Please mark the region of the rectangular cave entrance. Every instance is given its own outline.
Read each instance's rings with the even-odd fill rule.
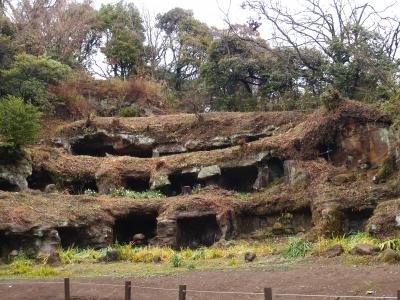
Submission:
[[[284,165],[283,161],[280,158],[274,157],[267,161],[267,165],[269,174],[268,173],[269,178],[268,178],[270,183],[271,182],[278,178],[280,178],[284,176]]]
[[[171,184],[168,186],[164,192],[169,196],[174,196],[182,194],[183,190],[183,187],[188,186],[192,189],[199,184],[197,177],[197,173],[173,173],[168,176],[168,178]]]
[[[250,211],[239,212],[235,217],[235,235],[249,235],[255,238],[264,238],[270,235],[287,235],[296,234],[300,232],[305,232],[313,227],[311,208],[305,207],[300,209],[289,212],[283,212],[259,215],[255,214]]]
[[[268,216],[265,215],[263,216],[247,213],[243,213],[236,215],[236,235],[245,235],[250,234],[258,230],[266,230],[268,226]]]
[[[88,177],[84,179],[78,179],[67,182],[67,181],[62,184],[64,189],[65,187],[71,195],[77,195],[84,194],[86,190],[91,190],[97,192],[98,192],[98,190],[95,178]]]
[[[146,177],[145,178],[125,177],[123,180],[122,185],[125,189],[137,192],[142,192],[146,191],[150,189],[150,178]]]
[[[116,218],[114,225],[113,232],[113,237],[114,241],[123,244],[127,244],[133,241],[133,237],[138,234],[144,235],[144,237],[141,241],[135,241],[140,244],[148,244],[150,240],[156,236],[157,230],[157,220],[158,214],[155,210],[151,212],[136,212],[127,214],[120,217]]]
[[[87,229],[86,227],[85,227],[66,226],[68,227],[60,227],[56,228],[59,236],[60,238],[60,243],[63,249],[67,249],[71,247],[84,248],[90,246],[89,241]]]
[[[254,165],[250,166],[239,167],[227,168],[223,168],[221,171],[221,175],[218,180],[218,184],[223,188],[240,192],[248,192],[252,191],[253,187],[258,175],[258,168]]]
[[[16,185],[12,183],[5,179],[1,178],[0,179],[0,190],[10,192],[16,192],[20,191],[20,188]]]
[[[317,146],[318,152],[319,150],[319,155],[325,159],[327,161],[331,162],[335,162],[338,160],[342,160],[337,158],[344,155],[342,154],[344,153],[336,153],[338,152],[337,145],[333,143],[328,143],[326,144],[321,144]]]
[[[183,248],[197,248],[203,246],[210,246],[220,239],[222,234],[216,218],[216,214],[205,214],[207,215],[181,217],[177,219],[177,246]]]
[[[46,187],[48,185],[54,183],[50,172],[47,171],[42,168],[38,169],[34,169],[32,170],[32,174],[27,178],[28,186],[30,189],[39,190],[43,191]]]
[[[7,257],[12,250],[20,250],[21,246],[21,239],[17,236],[6,234],[5,232],[1,231],[0,232],[0,258],[7,258]]]
[[[23,233],[14,233],[7,231],[0,231],[0,258],[7,259],[12,250],[22,251],[30,258],[34,258],[36,251],[35,241],[37,237],[34,236],[32,231],[27,232]]]
[[[352,210],[350,209],[345,211],[344,216],[344,232],[350,234],[361,232],[365,231],[365,227],[367,223],[369,218],[373,215],[373,208],[364,208],[366,209],[358,210]]]

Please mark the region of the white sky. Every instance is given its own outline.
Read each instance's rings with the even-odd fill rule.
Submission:
[[[246,18],[243,14],[243,10],[239,7],[243,0],[170,0],[125,0],[125,2],[133,2],[140,10],[144,7],[155,14],[166,12],[173,8],[178,7],[186,9],[191,9],[194,13],[194,17],[210,26],[214,26],[220,28],[224,27],[223,18],[224,18],[223,14],[220,10],[219,7],[225,11],[231,6],[231,15],[236,17],[234,20],[238,22],[240,21],[244,22]],[[103,4],[114,3],[119,2],[119,0],[94,0],[95,6],[99,7]],[[229,5],[230,1],[232,5]]]
[[[187,9],[193,10],[195,18],[211,26],[214,26],[218,28],[226,28],[226,24],[224,22],[224,12],[229,11],[229,16],[231,23],[245,23],[249,14],[239,6],[242,4],[243,0],[125,0],[125,2],[132,2],[141,10],[144,8],[148,10],[155,15],[166,12],[176,7]],[[387,13],[400,14],[400,0],[348,0],[351,2],[361,3],[363,4],[367,2],[372,5],[378,10],[393,5]],[[302,7],[301,0],[280,0],[282,4],[283,4],[291,9],[297,9]],[[99,8],[102,4],[106,4],[119,2],[119,0],[93,0],[96,7]],[[268,29],[263,26],[259,29],[263,38],[269,38],[265,36],[270,33]],[[321,0],[321,3],[326,4],[328,0]]]

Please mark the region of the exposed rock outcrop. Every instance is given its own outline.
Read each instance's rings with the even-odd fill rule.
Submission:
[[[13,162],[8,163],[0,161],[0,190],[11,191],[19,191],[27,189],[28,187],[27,177],[32,174],[32,167],[30,162],[27,159],[23,158]],[[0,151],[0,155],[2,155],[1,150]]]
[[[64,147],[55,148],[45,145],[32,147],[29,158],[10,165],[0,164],[0,190],[2,178],[18,187],[18,191],[31,187],[31,191],[16,193],[0,191],[0,252],[5,257],[21,249],[33,256],[42,251],[50,252],[57,247],[76,246],[102,248],[115,242],[166,245],[174,247],[189,247],[210,246],[221,239],[229,239],[244,235],[256,238],[259,232],[270,235],[289,235],[306,232],[308,238],[367,230],[376,236],[390,236],[399,232],[400,206],[396,199],[400,197],[397,163],[398,154],[395,135],[390,129],[391,117],[369,106],[344,100],[338,108],[328,113],[320,110],[308,115],[300,113],[208,113],[200,120],[193,115],[162,116],[155,118],[129,118],[125,119],[97,118],[87,125],[84,121],[74,123],[61,129],[55,141]],[[143,192],[151,189],[163,192],[167,198],[141,199],[105,196],[114,188]],[[373,181],[375,175],[380,179]]]

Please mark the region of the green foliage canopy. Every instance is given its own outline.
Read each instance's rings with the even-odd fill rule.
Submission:
[[[27,54],[19,54],[15,56],[15,61],[12,63],[11,68],[0,71],[0,79],[2,83],[0,87],[0,95],[14,95],[22,98],[45,111],[51,111],[54,107],[55,96],[49,91],[49,86],[57,84],[71,76],[73,72],[70,67],[59,62],[45,57],[38,57]]]
[[[158,21],[157,26],[163,30],[166,36],[168,51],[171,59],[167,66],[167,70],[173,74],[171,81],[176,90],[180,91],[185,80],[193,80],[198,76],[200,67],[206,60],[208,55],[207,50],[212,40],[211,32],[207,25],[202,23],[194,18],[192,11],[179,8],[174,8],[162,15],[158,15],[157,19]]]
[[[100,26],[101,31],[105,34],[105,46],[100,49],[106,57],[107,61],[111,68],[111,72],[114,76],[118,76],[122,78],[126,78],[131,75],[137,74],[142,63],[144,54],[144,36],[142,22],[138,9],[131,3],[125,5],[122,1],[115,4],[108,4],[101,7],[99,12]]]

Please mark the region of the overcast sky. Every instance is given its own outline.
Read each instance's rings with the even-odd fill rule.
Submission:
[[[192,10],[196,18],[210,26],[214,26],[218,28],[222,28],[226,27],[224,20],[224,12],[229,12],[229,18],[232,23],[245,23],[249,14],[244,10],[240,6],[243,0],[125,0],[125,2],[132,2],[141,10],[144,8],[155,14],[166,12],[175,7],[179,7]],[[398,14],[400,13],[400,0],[348,0],[351,2],[371,3],[376,9],[382,9],[390,5],[393,5],[389,11],[389,13]],[[301,0],[281,0],[281,3],[288,7],[296,9],[302,7]],[[98,9],[103,4],[114,3],[119,2],[119,0],[94,0],[95,5]],[[261,31],[261,35],[265,38],[271,32],[263,25],[259,30]],[[327,4],[328,0],[321,0],[321,3]]]
[[[178,7],[186,9],[190,9],[194,12],[194,16],[201,21],[208,24],[210,26],[215,26],[219,28],[224,27],[223,18],[223,14],[219,8],[220,7],[223,11],[227,11],[230,5],[229,4],[231,1],[231,15],[235,17],[235,21],[245,21],[246,19],[239,5],[244,1],[240,0],[167,0],[125,0],[125,2],[133,2],[140,10],[144,7],[152,12],[156,14],[166,12],[173,8]],[[104,4],[120,2],[118,0],[110,1],[112,0],[93,0],[97,8]]]

